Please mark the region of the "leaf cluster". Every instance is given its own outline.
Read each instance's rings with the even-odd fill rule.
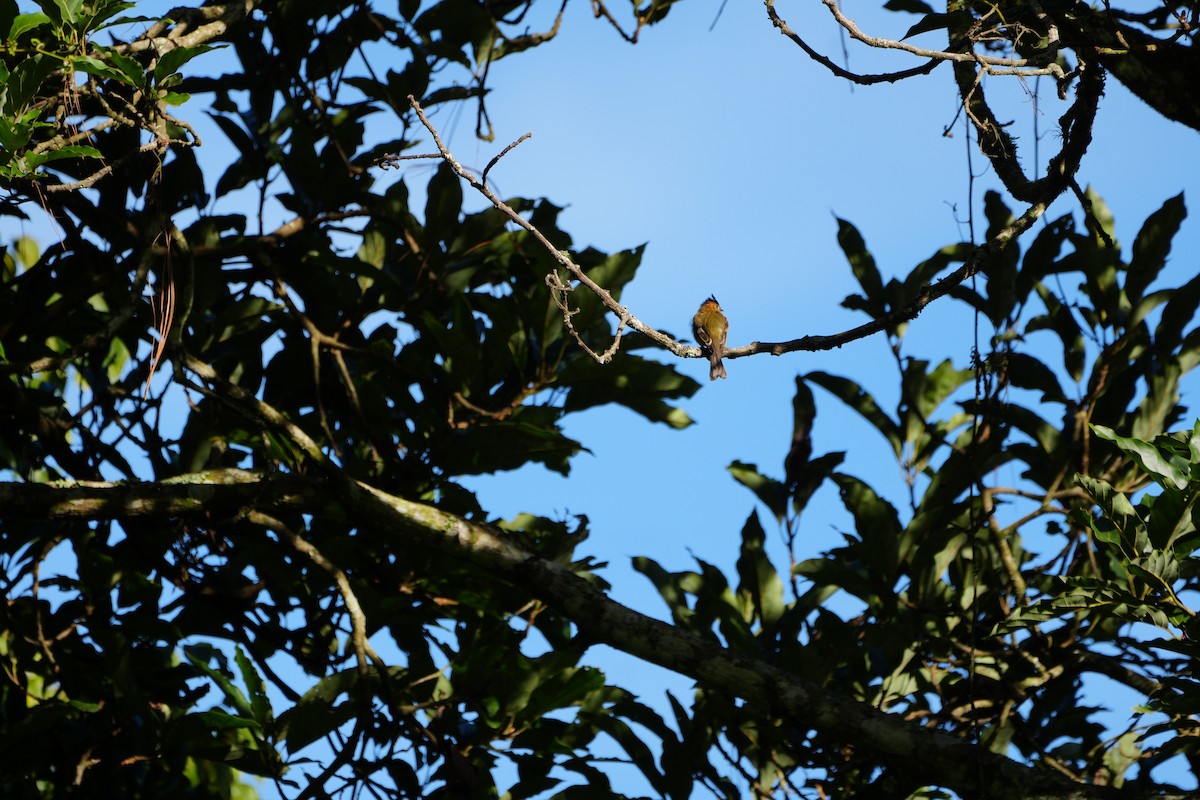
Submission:
[[[997,754],[1014,754],[1086,783],[1151,790],[1150,771],[1174,755],[1196,764],[1193,716],[1200,687],[1188,666],[1195,655],[1199,450],[1196,430],[1173,431],[1185,420],[1179,380],[1198,363],[1197,281],[1151,290],[1185,214],[1182,196],[1169,200],[1143,224],[1127,262],[1095,232],[1078,230],[1070,215],[1046,224],[1024,251],[1009,247],[987,265],[984,284],[955,293],[992,330],[988,350],[961,368],[905,355],[904,328],[889,332],[901,392],[893,412],[851,378],[813,371],[797,379],[792,445],[780,479],[737,461],[729,469],[772,516],[793,559],[790,571],[773,567],[759,510],[751,513],[743,529],[735,582],[704,561],[696,571],[670,572],[643,558],[636,563],[667,603],[675,623],[732,649],[783,667],[804,679],[928,726],[973,738]],[[732,768],[775,792],[806,785],[830,797],[882,790],[894,796],[941,796],[919,774],[789,718],[770,720],[700,686],[684,730],[701,730]],[[843,452],[811,457],[817,409],[810,386],[821,387],[881,435],[909,490],[908,508],[897,508],[878,488],[839,470]],[[903,278],[884,281],[860,234],[842,220],[838,238],[863,292],[846,298],[846,306],[881,318],[969,250],[965,245],[946,246]],[[816,557],[796,558],[802,513],[825,478],[833,482],[849,520],[842,545]],[[1138,712],[1114,732],[1102,720],[1101,679],[1114,680],[1140,699]],[[991,227],[1003,227],[1012,216],[994,193],[985,203]],[[1095,195],[1090,199],[1111,238],[1113,221]],[[1013,486],[998,484],[998,475],[1020,476]]]
[[[0,276],[0,468],[13,481],[160,481],[246,469],[309,475],[330,469],[471,519],[489,519],[460,478],[536,465],[565,474],[583,446],[562,432],[566,415],[613,402],[673,428],[691,424],[676,404],[699,385],[643,353],[637,336],[604,369],[577,349],[544,285],[553,259],[495,211],[466,209],[459,180],[445,166],[428,175],[423,203],[410,200],[410,185],[423,169],[386,182],[367,168],[380,154],[412,146],[404,134],[380,143],[367,137],[367,118],[392,110],[404,126],[411,92],[429,108],[487,94],[483,85],[459,87],[446,66],[473,68],[517,46],[500,33],[520,24],[521,4],[403,3],[394,19],[359,3],[273,4],[267,13],[226,20],[224,75],[179,77],[178,68],[211,44],[157,51],[90,41],[129,4],[46,3],[42,13],[2,21],[11,43],[3,121],[31,126],[5,151],[11,178],[73,182],[90,175],[85,157],[116,166],[84,190],[44,194],[45,207],[62,224],[62,242],[42,250],[30,238],[10,243]],[[144,520],[2,519],[6,602],[0,616],[5,668],[1,795],[24,798],[67,789],[110,795],[220,796],[245,791],[236,774],[264,775],[288,793],[305,789],[314,759],[328,759],[348,779],[411,797],[485,792],[500,761],[518,765],[513,797],[532,796],[563,782],[557,768],[594,780],[599,735],[645,750],[620,719],[653,716],[579,659],[584,651],[569,623],[524,589],[506,586],[467,564],[408,548],[387,530],[356,526],[336,513],[263,519],[245,509]],[[182,144],[166,141],[155,160],[137,157],[141,134],[159,123],[138,97],[168,102],[171,90],[204,99],[235,153],[215,175]],[[58,151],[46,174],[30,155],[60,133],[45,85],[75,69],[91,76],[81,95],[89,152]],[[572,554],[587,535],[586,520],[523,516],[502,525],[514,541],[589,576],[596,564]],[[580,247],[574,260],[618,297],[642,261],[641,247],[613,253]],[[573,247],[553,202],[515,198],[509,202],[563,248]],[[613,330],[598,302],[581,297],[572,326],[593,347],[606,347]],[[270,229],[244,206],[246,191],[286,222]],[[116,125],[116,95],[148,125]],[[18,216],[23,183],[16,181],[1,213]],[[380,72],[371,63],[384,46],[398,67]],[[358,661],[360,632],[375,656],[368,671]],[[273,425],[256,412],[264,406],[289,425]],[[319,456],[297,445],[297,435],[315,442]]]
[[[602,367],[577,348],[543,282],[555,259],[494,209],[467,208],[458,178],[441,165],[413,201],[418,170],[392,181],[371,166],[414,145],[408,94],[428,109],[477,108],[477,134],[487,138],[487,66],[553,37],[529,32],[529,3],[401,2],[393,15],[367,4],[328,0],[182,8],[180,24],[152,23],[154,35],[104,46],[93,41],[129,4],[47,0],[39,13],[1,15],[0,158],[8,217],[36,193],[62,229],[61,241],[43,250],[29,238],[7,244],[0,270],[0,470],[31,490],[147,482],[165,497],[134,514],[81,513],[66,502],[36,520],[0,509],[6,603],[0,608],[0,795],[22,798],[76,794],[220,797],[249,794],[240,772],[266,777],[285,795],[491,796],[528,797],[619,796],[610,764],[630,764],[658,796],[765,794],[943,796],[924,771],[830,734],[824,721],[782,715],[701,683],[689,703],[672,695],[664,718],[582,659],[591,644],[576,618],[542,601],[541,587],[506,580],[355,514],[349,491],[321,511],[207,504],[214,486],[258,476],[320,478],[335,486],[374,486],[452,519],[490,524],[532,560],[557,564],[600,591],[599,563],[577,551],[588,533],[587,518],[491,520],[461,478],[536,465],[565,474],[584,445],[563,433],[567,415],[612,402],[675,428],[691,423],[676,403],[699,388],[629,335],[615,359]],[[992,332],[970,363],[908,355],[904,324],[887,330],[901,392],[893,410],[852,377],[813,372],[796,379],[793,431],[781,479],[736,461],[729,470],[768,510],[748,515],[733,575],[707,563],[679,573],[638,558],[680,630],[841,697],[1088,784],[1159,792],[1149,772],[1172,756],[1195,760],[1195,497],[1200,449],[1181,402],[1181,380],[1200,360],[1200,278],[1156,288],[1186,211],[1181,195],[1149,217],[1124,261],[1103,202],[1090,194],[1088,228],[1066,215],[1044,226],[1025,248],[999,248],[982,271],[983,285],[953,292]],[[813,454],[819,431],[814,386],[843,403],[880,434],[908,489],[907,508],[842,468],[844,453]],[[858,230],[840,220],[838,239],[861,289],[844,305],[882,320],[975,250],[961,242],[940,249],[904,277],[886,280]],[[846,511],[844,543],[819,557],[799,553],[802,514],[828,478]],[[194,132],[166,106],[203,99],[233,155],[216,171],[196,158]],[[641,247],[614,253],[573,249],[584,273],[617,298],[641,265]],[[1100,723],[1090,688],[1099,675],[1140,694],[1139,716],[1114,735]],[[604,351],[613,331],[597,298],[579,294],[571,324],[587,346]],[[574,248],[550,200],[508,201],[560,249]],[[673,7],[670,1],[635,5],[632,37]],[[221,39],[183,40],[208,13],[222,15]],[[1014,218],[998,194],[987,197],[989,236]],[[203,74],[188,60],[223,44],[222,74]],[[768,529],[773,516],[791,562],[775,567]],[[369,136],[371,122],[387,115],[388,139]]]

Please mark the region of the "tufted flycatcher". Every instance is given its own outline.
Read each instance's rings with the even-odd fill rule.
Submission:
[[[710,360],[710,380],[728,377],[722,361],[728,333],[728,322],[715,297],[710,295],[701,305],[693,319],[693,334],[697,342]]]

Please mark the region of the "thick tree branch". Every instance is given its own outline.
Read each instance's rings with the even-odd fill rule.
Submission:
[[[612,601],[595,585],[566,566],[538,556],[495,528],[466,520],[436,508],[388,494],[364,483],[282,475],[263,475],[237,470],[214,470],[152,483],[63,482],[46,484],[0,483],[0,520],[103,519],[136,516],[174,517],[200,513],[242,515],[249,511],[299,510],[342,518],[357,526],[369,526],[389,533],[399,548],[415,546],[467,561],[510,584],[523,587],[573,620],[583,636],[695,679],[707,687],[740,698],[752,706],[795,720],[833,739],[879,753],[883,761],[928,785],[946,787],[970,798],[1052,798],[1082,800],[1150,797],[1151,793],[1072,783],[1059,775],[1015,762],[938,731],[922,728],[802,680],[774,665],[722,647]]]
[[[176,7],[167,12],[163,19],[153,25],[140,37],[122,48],[129,52],[139,52],[152,49],[159,57],[177,47],[194,47],[221,37],[233,26],[239,23],[261,4],[261,0],[236,0],[229,3],[218,5],[206,5],[198,7]]]
[[[1064,45],[1088,54],[1108,70],[1134,94],[1163,116],[1200,131],[1200,83],[1196,79],[1200,66],[1200,50],[1194,42],[1185,44],[1183,34],[1190,29],[1189,40],[1194,34],[1195,27],[1181,25],[1169,38],[1161,39],[1113,18],[1122,14],[1117,9],[1093,8],[1086,4],[1070,4],[1055,11],[1054,16],[1062,31]]]

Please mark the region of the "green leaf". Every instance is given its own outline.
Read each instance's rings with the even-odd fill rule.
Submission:
[[[130,357],[130,352],[122,339],[114,336],[110,343],[109,349],[103,363],[106,368],[106,375],[110,383],[115,383],[123,373]]]
[[[428,185],[424,224],[427,232],[433,236],[435,240],[448,241],[457,227],[462,210],[463,194],[460,180],[449,165],[443,162]]]
[[[235,659],[245,685],[250,696],[250,705],[254,720],[261,726],[265,728],[273,718],[269,701],[265,689],[265,685],[254,664],[245,654],[241,647],[236,647],[235,652]]]
[[[138,18],[134,19],[124,18],[109,22],[116,15],[135,7],[136,3],[131,0],[126,1],[118,0],[94,0],[84,8],[90,14],[84,24],[87,31],[96,31],[125,22],[144,21],[148,18]]]
[[[929,419],[939,406],[956,390],[974,378],[974,371],[970,369],[956,369],[950,359],[946,359],[928,373],[923,370],[927,363],[913,359],[909,365],[923,365],[917,370],[905,370],[904,389],[908,396],[913,398],[917,410],[923,420]]]
[[[1057,264],[1058,257],[1074,229],[1074,219],[1072,215],[1066,214],[1039,229],[1033,241],[1025,251],[1016,280],[1015,291],[1018,302],[1023,303],[1035,286],[1058,269]]]
[[[566,412],[574,412],[607,404],[620,404],[651,421],[665,423],[676,430],[690,426],[693,422],[686,412],[669,401],[692,396],[700,387],[700,383],[676,370],[674,366],[643,358],[631,353],[624,346],[609,364],[601,365],[591,358],[581,356],[559,373],[559,383],[568,389],[562,409]],[[637,337],[629,337],[625,342],[632,342]]]
[[[85,145],[68,145],[49,152],[45,154],[44,162],[50,162],[58,160],[74,158],[103,158],[102,153],[97,149],[93,147]]]
[[[897,458],[902,454],[903,439],[898,425],[880,409],[873,397],[858,384],[852,380],[818,371],[805,374],[804,380],[821,386],[858,413],[878,430],[892,446]]]
[[[1015,246],[1010,245],[991,255],[982,268],[987,279],[987,297],[985,309],[993,326],[1000,327],[1013,316],[1018,297],[1015,292],[1018,269],[1019,249]],[[1010,209],[1005,205],[998,192],[988,191],[985,195],[984,210],[989,223],[987,233],[989,239],[1000,233],[1014,218]]]
[[[607,716],[592,717],[592,722],[614,740],[623,749],[640,773],[661,796],[665,795],[670,783],[657,766],[652,752],[639,733],[622,720]],[[612,796],[605,791],[604,796]]]
[[[866,247],[865,242],[856,227],[846,220],[836,218],[838,229],[837,240],[851,267],[852,272],[863,290],[865,297],[857,306],[874,317],[882,316],[887,311],[882,302],[883,292],[883,282],[873,257]],[[848,307],[849,298],[842,304]]]
[[[145,69],[141,63],[134,58],[125,54],[114,48],[98,48],[104,55],[105,59],[109,62],[125,76],[124,82],[131,86],[140,87],[145,85],[146,81]]]
[[[1051,402],[1066,403],[1066,397],[1054,372],[1044,363],[1031,355],[1021,352],[1003,353],[1002,362],[997,368],[1004,371],[1012,385],[1025,389],[1041,392],[1041,402]]]
[[[1163,309],[1162,314],[1153,334],[1154,347],[1157,352],[1164,355],[1176,352],[1184,341],[1183,329],[1194,320],[1197,309],[1200,305],[1200,273],[1183,285],[1173,290],[1170,298]]]
[[[40,248],[36,240],[29,236],[22,236],[15,241],[14,245],[18,260],[22,271],[28,270],[38,262],[40,254]]]
[[[854,519],[856,532],[862,540],[861,555],[872,565],[871,574],[880,581],[891,584],[898,561],[899,546],[902,542],[902,529],[896,509],[861,480],[844,474],[835,474],[831,477],[839,487],[842,502]]]
[[[205,728],[216,731],[223,731],[252,728],[257,729],[257,725],[254,720],[235,716],[219,709],[215,709],[188,715],[189,717],[201,723]]]
[[[1105,520],[1112,528],[1098,522],[1095,518],[1088,517],[1093,529],[1100,540],[1113,544],[1124,543],[1124,554],[1129,557],[1135,557],[1147,553],[1151,547],[1148,535],[1141,519],[1127,497],[1106,482],[1078,473],[1075,477],[1076,484],[1082,488],[1102,510]],[[1110,534],[1114,527],[1119,534],[1119,541]]]
[[[1051,330],[1058,336],[1062,344],[1064,366],[1071,378],[1077,382],[1082,381],[1086,353],[1086,349],[1082,330],[1075,318],[1071,307],[1060,302],[1052,292],[1042,284],[1038,284],[1036,289],[1047,309],[1047,313],[1033,318],[1026,326],[1026,335],[1041,330]]]
[[[1134,459],[1142,470],[1152,477],[1161,485],[1170,485],[1177,489],[1186,489],[1189,482],[1188,469],[1168,454],[1164,454],[1153,444],[1137,439],[1121,436],[1105,426],[1093,424],[1091,428],[1100,438],[1113,442],[1125,453]]]
[[[632,559],[632,567],[652,582],[669,609],[675,623],[694,628],[690,623],[694,614],[687,601],[687,594],[681,589],[678,576],[667,571],[655,561],[646,557],[640,556]]]
[[[784,612],[783,581],[765,553],[765,533],[760,523],[756,512],[751,512],[742,528],[742,544],[737,564],[737,569],[740,582],[739,591],[748,593],[756,616],[760,620],[764,630],[773,630]]]
[[[254,709],[241,690],[222,669],[209,666],[209,661],[215,658],[222,664],[225,657],[208,644],[183,647],[185,657],[198,669],[212,680],[222,690],[228,703],[237,710],[240,717],[246,718],[249,724],[254,724]]]
[[[1091,213],[1091,224],[1098,223],[1111,240],[1116,244],[1115,229],[1115,219],[1106,203],[1092,187],[1088,186],[1085,191],[1085,195],[1090,205]],[[1100,238],[1094,234],[1094,241],[1101,242]]]
[[[2,106],[6,119],[0,120],[15,127],[29,127],[30,120],[13,120],[24,115],[32,99],[42,93],[45,81],[61,65],[57,60],[39,54],[22,60],[12,70],[2,88],[7,92],[7,102]]]
[[[903,290],[903,297],[896,299],[896,303],[903,304],[912,300],[922,288],[926,287],[936,276],[952,264],[964,262],[976,248],[968,243],[958,243],[941,248],[929,258],[919,264],[911,271],[902,284]]]
[[[133,76],[127,75],[124,71],[105,61],[91,56],[72,56],[68,59],[72,68],[102,78],[113,80],[136,88],[141,86],[142,73],[139,67]]]
[[[78,13],[82,4],[83,0],[35,0],[38,4],[55,24],[71,26],[78,21]]]
[[[793,509],[796,514],[801,513],[816,490],[833,467],[824,468],[828,456],[819,457],[815,463],[812,459],[813,446],[811,434],[817,411],[813,395],[803,377],[797,376],[795,380],[796,390],[793,399],[793,433],[788,453],[784,459],[785,487],[791,496]]]
[[[1174,238],[1187,214],[1182,193],[1168,200],[1145,221],[1134,242],[1124,290],[1131,301],[1136,302],[1165,266]]]
[[[203,44],[196,46],[177,46],[161,56],[155,66],[154,77],[156,82],[162,80],[178,71],[181,66],[199,55],[220,48],[212,45]]]
[[[353,691],[360,679],[357,667],[339,671],[322,678],[301,697],[299,701],[278,717],[281,736],[286,742],[291,753],[297,752],[309,744],[325,736],[356,716],[358,705],[353,700],[334,705],[336,700],[343,694]]]
[[[786,508],[788,495],[786,486],[778,480],[764,476],[758,470],[757,465],[734,461],[727,468],[735,480],[750,489],[758,498],[772,513],[778,522],[782,521],[786,515]]]
[[[969,25],[973,20],[971,13],[964,11],[956,11],[948,13],[928,13],[922,19],[912,26],[902,38],[904,40],[923,33],[941,29]]]
[[[6,38],[9,40],[16,40],[24,33],[45,24],[48,24],[51,20],[45,13],[39,12],[32,13],[20,14],[15,17]]]
[[[577,441],[562,434],[557,428],[547,426],[533,417],[543,417],[548,413],[557,413],[552,409],[522,408],[508,420],[476,425],[451,433],[433,454],[440,468],[451,475],[474,475],[516,469],[528,463],[540,463],[552,470],[564,475],[568,474],[570,458],[581,452],[591,452]],[[527,416],[531,422],[523,421]]]

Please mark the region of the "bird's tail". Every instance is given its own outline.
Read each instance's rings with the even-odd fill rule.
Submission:
[[[722,355],[718,347],[713,347],[710,353],[710,380],[722,379],[727,378],[726,370],[722,360]]]

